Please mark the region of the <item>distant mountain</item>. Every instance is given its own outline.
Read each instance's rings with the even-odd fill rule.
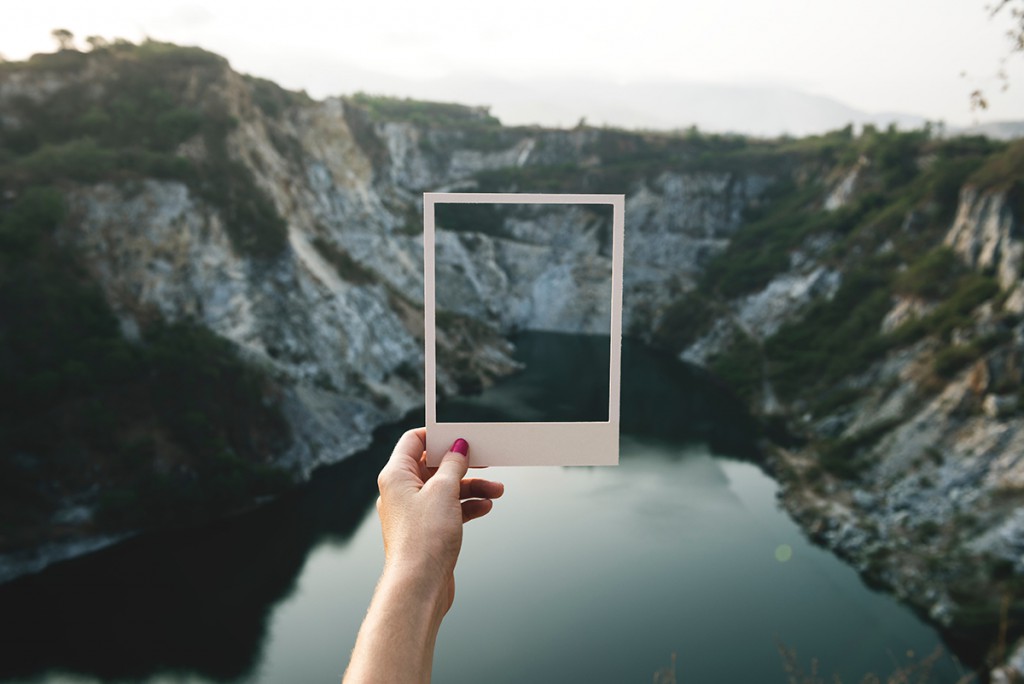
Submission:
[[[999,121],[980,124],[964,128],[956,129],[953,133],[961,135],[983,135],[992,139],[1003,140],[1011,140],[1024,137],[1024,121]]]

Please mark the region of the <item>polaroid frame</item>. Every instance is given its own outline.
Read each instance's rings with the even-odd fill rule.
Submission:
[[[424,235],[424,321],[427,464],[435,467],[456,438],[464,438],[470,443],[470,465],[477,466],[534,465],[618,465],[619,456],[622,278],[624,231],[624,195],[593,194],[469,193],[423,193]],[[609,386],[608,420],[603,422],[521,422],[437,423],[436,367],[435,205],[447,203],[469,204],[610,205],[613,213]]]

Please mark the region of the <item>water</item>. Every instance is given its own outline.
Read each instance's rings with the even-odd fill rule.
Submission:
[[[939,645],[938,634],[890,597],[868,590],[849,566],[810,544],[775,503],[776,485],[755,466],[734,457],[749,455],[749,423],[722,390],[671,361],[636,347],[626,347],[624,360],[622,464],[617,468],[490,469],[485,475],[506,482],[506,494],[489,517],[469,524],[456,576],[457,597],[438,639],[434,682],[646,682],[677,653],[679,682],[786,682],[777,644],[796,649],[804,666],[817,657],[822,673],[858,683],[867,671],[885,676],[912,651],[918,660]],[[382,548],[373,505],[375,476],[404,425],[382,431],[370,451],[319,473],[307,488],[259,510],[202,528],[149,535],[0,588],[0,680],[56,683],[124,680],[158,682],[338,682],[380,569]],[[534,409],[540,387],[554,405],[569,405],[574,386],[550,372],[580,354],[559,352],[559,338],[530,335],[519,340],[531,369],[482,396],[448,407],[453,414],[486,418],[514,412],[524,396]],[[958,668],[947,654],[932,681],[955,681]],[[565,337],[563,351],[590,341]]]

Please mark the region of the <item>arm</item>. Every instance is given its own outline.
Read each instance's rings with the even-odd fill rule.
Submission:
[[[436,469],[427,468],[425,461],[425,430],[421,428],[403,434],[378,480],[381,495],[377,502],[385,545],[385,568],[357,638],[343,684],[367,684],[381,682],[429,682],[435,641],[442,620],[454,600],[454,568],[461,548],[463,523],[490,512],[493,498],[501,497],[504,487],[500,483],[465,477],[468,467],[468,443],[458,439]]]

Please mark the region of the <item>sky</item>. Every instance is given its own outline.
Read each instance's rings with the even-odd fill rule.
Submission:
[[[11,60],[54,49],[50,29],[68,28],[80,39],[90,34],[139,40],[145,37],[200,46],[226,56],[235,68],[320,97],[357,91],[402,95],[401,88],[440,79],[528,82],[552,78],[611,83],[712,83],[786,87],[833,98],[865,112],[905,112],[956,125],[1024,118],[1024,54],[1010,55],[1007,65],[1010,89],[1003,93],[996,73],[1009,51],[1010,14],[990,18],[986,0],[700,0],[593,2],[574,0],[519,0],[503,3],[474,0],[389,0],[268,2],[229,0],[155,3],[136,0],[39,0],[6,10],[0,29],[0,54]],[[971,112],[968,93],[982,87],[991,102],[988,112]]]

